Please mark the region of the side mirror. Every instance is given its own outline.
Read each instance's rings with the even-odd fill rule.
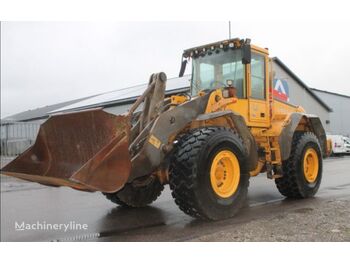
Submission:
[[[245,64],[250,64],[251,62],[251,48],[250,44],[247,44],[243,45],[241,49],[242,51],[242,63]]]

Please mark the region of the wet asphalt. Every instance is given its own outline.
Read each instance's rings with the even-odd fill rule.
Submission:
[[[287,210],[296,206],[300,208],[303,204],[350,196],[350,156],[334,158],[324,160],[323,180],[319,192],[315,198],[303,200],[286,200],[278,193],[273,180],[268,179],[262,174],[250,180],[248,200],[245,207],[233,218],[227,220],[215,222],[205,222],[190,217],[181,212],[173,201],[168,185],[158,200],[148,207],[136,209],[119,207],[109,201],[101,194],[97,192],[93,193],[80,192],[69,188],[62,188],[47,187],[34,183],[30,183],[2,176],[1,181],[1,241],[185,241],[228,227],[238,226],[241,224],[281,210]],[[23,224],[38,224],[42,225],[53,224],[68,224],[72,225],[70,230],[65,230],[63,225],[57,230],[20,230],[15,226]],[[87,230],[73,228],[76,224],[87,225]]]

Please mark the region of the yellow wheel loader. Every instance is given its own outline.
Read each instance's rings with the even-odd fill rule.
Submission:
[[[190,92],[166,97],[165,92],[167,78],[164,73],[153,74],[145,91],[124,115],[114,115],[99,108],[77,112],[52,115],[40,128],[35,144],[2,169],[3,174],[52,186],[66,186],[85,191],[100,191],[110,200],[119,205],[135,207],[140,207],[150,204],[161,194],[165,184],[169,184],[176,203],[182,211],[194,217],[212,220],[224,219],[235,215],[246,199],[250,178],[265,172],[268,179],[274,179],[280,194],[290,198],[306,198],[315,195],[320,185],[322,176],[322,158],[326,153],[326,134],[318,116],[306,114],[302,107],[283,102],[274,98],[272,93],[273,73],[272,63],[267,50],[250,44],[250,40],[235,38],[185,50],[183,54],[180,76],[184,74],[187,62],[192,61],[192,76]]]

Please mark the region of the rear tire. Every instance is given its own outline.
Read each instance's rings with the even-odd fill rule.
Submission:
[[[126,207],[144,207],[150,204],[156,200],[160,195],[164,188],[164,185],[160,183],[159,179],[154,176],[149,176],[149,177],[137,180],[127,184],[120,191],[113,193],[103,193],[107,199],[118,205]]]
[[[246,152],[242,141],[238,134],[233,130],[221,127],[206,127],[191,131],[191,132],[179,138],[171,163],[169,181],[170,187],[175,202],[183,212],[191,216],[202,219],[216,220],[229,218],[235,215],[245,202],[248,190],[249,182],[250,177],[246,169]],[[222,179],[227,179],[228,182],[226,190],[221,191],[217,188],[226,183],[216,184],[216,173],[212,170],[219,170],[219,173],[223,175]],[[220,170],[212,167],[216,167],[215,162],[220,164]],[[216,161],[217,157],[223,155],[222,161]],[[231,166],[231,169],[225,169]]]
[[[319,189],[322,177],[322,157],[321,148],[318,139],[313,133],[307,132],[298,132],[294,134],[290,158],[283,162],[283,177],[275,179],[276,186],[281,194],[289,198],[306,198],[314,196]],[[310,159],[310,170],[305,166],[309,165],[307,159]]]

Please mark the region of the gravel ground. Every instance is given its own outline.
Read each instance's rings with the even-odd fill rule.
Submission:
[[[224,230],[192,239],[192,241],[350,241],[350,197],[341,199],[327,200],[322,201],[315,204],[306,205],[300,208],[283,212],[254,220],[247,223],[241,224],[239,228],[228,228]]]

